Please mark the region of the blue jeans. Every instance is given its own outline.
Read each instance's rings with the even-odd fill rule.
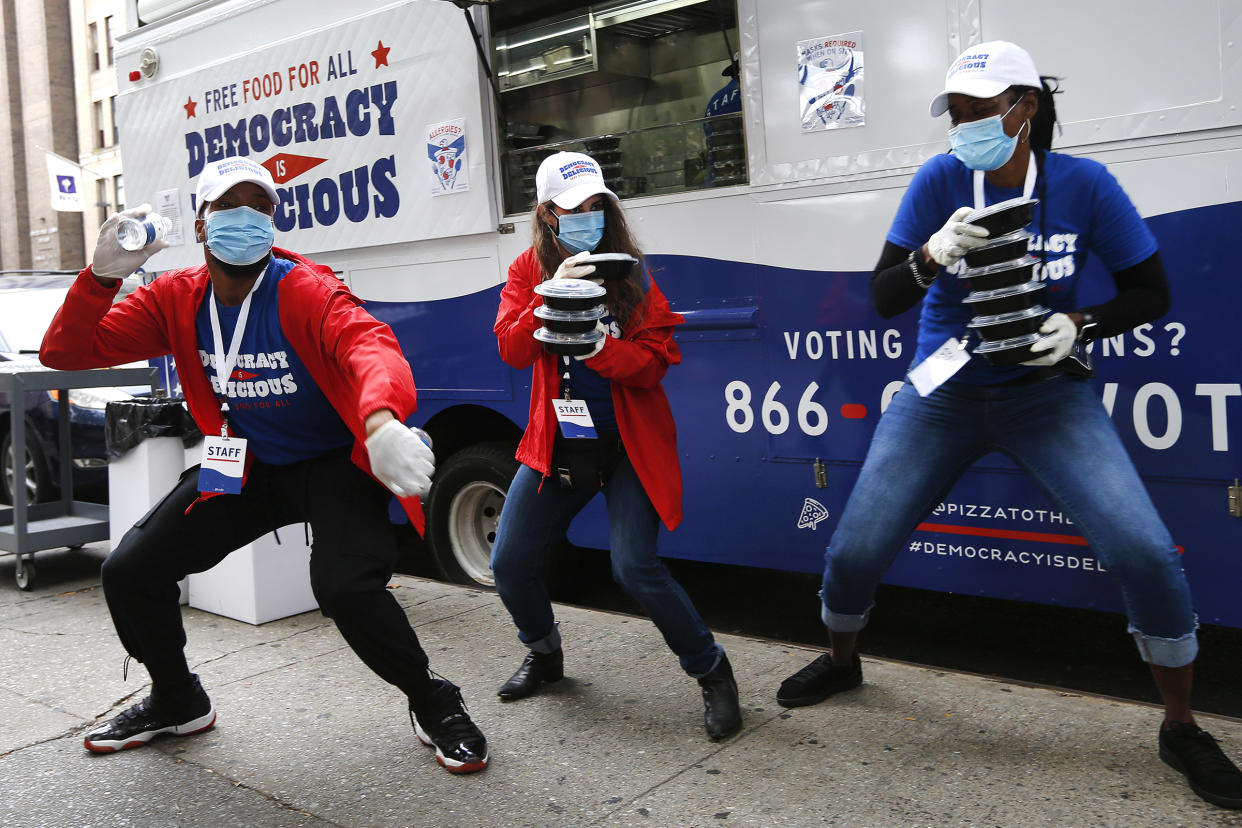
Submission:
[[[687,673],[698,678],[714,669],[723,652],[682,588],[672,577],[658,555],[656,543],[660,519],[627,457],[623,458],[602,489],[608,506],[612,576],[638,603],[655,624]],[[573,517],[589,502],[596,492],[562,488],[555,478],[544,479],[536,470],[522,464],[508,490],[491,559],[497,590],[518,628],[520,640],[535,652],[551,653],[561,646],[550,598],[539,573],[551,545],[562,539]]]
[[[976,459],[996,450],[1009,456],[1034,477],[1083,534],[1097,558],[1120,583],[1130,630],[1145,661],[1170,668],[1192,663],[1197,653],[1197,623],[1178,553],[1103,406],[1088,382],[1059,375],[1026,384],[986,386],[949,382],[922,398],[908,383],[895,395],[876,428],[865,462],[828,547],[822,592],[824,621],[831,631],[854,632],[865,627],[878,584],[915,528],[945,496],[955,481]]]

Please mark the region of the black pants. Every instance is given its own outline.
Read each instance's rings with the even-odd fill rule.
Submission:
[[[127,652],[147,667],[156,693],[174,693],[193,681],[184,656],[186,638],[181,617],[178,582],[189,574],[211,569],[232,551],[283,525],[308,522],[313,532],[310,575],[313,592],[323,614],[333,619],[345,640],[369,668],[412,698],[422,695],[429,685],[428,660],[403,610],[387,588],[396,561],[397,545],[387,513],[388,491],[350,462],[348,449],[283,467],[254,462],[242,494],[215,496],[185,512],[197,496],[198,467],[186,472],[172,491],[129,531],[102,566],[102,582],[114,625]],[[113,491],[111,497],[124,497],[126,493]]]

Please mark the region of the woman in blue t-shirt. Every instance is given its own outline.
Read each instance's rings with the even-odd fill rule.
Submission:
[[[827,549],[822,599],[832,650],[784,681],[776,698],[785,707],[812,704],[862,683],[855,638],[867,622],[878,584],[911,533],[975,459],[999,450],[1029,472],[1079,528],[1103,566],[1119,581],[1132,634],[1153,675],[1166,709],[1158,743],[1161,759],[1185,774],[1197,794],[1222,807],[1242,808],[1242,776],[1209,735],[1195,725],[1189,703],[1197,621],[1177,551],[1104,408],[1072,352],[1078,342],[1120,334],[1162,316],[1170,306],[1168,285],[1155,240],[1116,181],[1098,162],[1050,152],[1055,79],[1040,77],[1027,51],[998,40],[968,49],[949,67],[944,90],[931,101],[932,117],[949,112],[952,153],[933,157],[917,171],[901,203],[871,281],[874,304],[885,318],[921,305],[917,350],[911,376],[881,417],[856,484]],[[1037,199],[1028,243],[1048,313],[1025,362],[1000,368],[966,349],[973,309],[963,301],[970,291],[962,274],[965,254],[988,241],[986,229],[963,221],[975,209],[1022,197]],[[1077,303],[1077,286],[1089,251],[1110,271],[1118,292],[1110,301],[1086,308]]]

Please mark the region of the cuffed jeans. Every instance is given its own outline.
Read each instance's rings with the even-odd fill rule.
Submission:
[[[387,513],[388,491],[351,462],[348,448],[308,460],[278,467],[255,461],[241,494],[215,496],[186,509],[197,497],[198,467],[186,472],[172,491],[130,530],[102,565],[102,585],[117,632],[127,652],[146,666],[156,689],[166,692],[192,681],[184,655],[186,639],[181,617],[178,582],[187,575],[212,568],[234,550],[279,527],[307,521],[313,533],[310,573],[312,589],[323,615],[332,618],[347,643],[373,672],[414,698],[430,690],[429,662],[404,612],[387,587],[397,558],[397,543]]]
[[[491,559],[497,590],[518,628],[519,639],[535,652],[551,653],[560,647],[560,640],[548,591],[540,573],[552,545],[562,539],[572,519],[596,495],[594,491],[562,488],[554,477],[545,479],[535,469],[521,465],[506,495]],[[656,543],[660,520],[628,458],[624,456],[602,489],[607,502],[612,576],[638,603],[655,624],[687,673],[697,677],[713,670],[723,652],[683,589],[673,578],[658,555]]]
[[[855,632],[865,627],[878,584],[912,532],[974,461],[995,450],[1010,456],[1036,479],[1087,540],[1094,554],[1119,582],[1130,627],[1143,659],[1158,666],[1179,667],[1191,663],[1197,654],[1196,621],[1188,586],[1177,551],[1100,400],[1087,381],[1058,375],[1027,384],[986,386],[949,382],[923,398],[908,383],[895,395],[876,428],[865,462],[827,549],[822,595],[824,623],[835,632]]]

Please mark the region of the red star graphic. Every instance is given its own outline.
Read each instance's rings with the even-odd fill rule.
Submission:
[[[187,118],[197,117],[195,111],[197,104],[193,101],[192,97],[187,97],[187,103],[182,107],[186,110]]]
[[[390,48],[383,45],[382,40],[378,42],[377,49],[370,53],[374,58],[376,62],[374,67],[388,66],[388,55]]]

